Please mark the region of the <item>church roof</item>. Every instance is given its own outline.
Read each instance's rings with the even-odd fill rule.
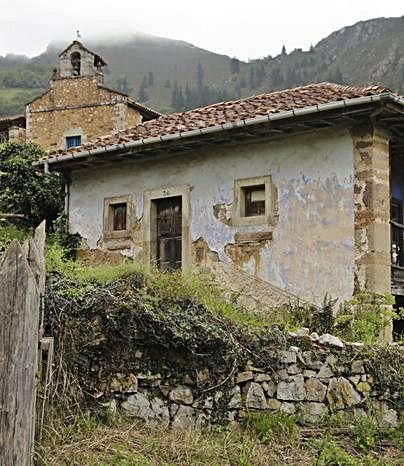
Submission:
[[[76,40],[75,40],[69,44],[63,51],[59,53],[59,57],[60,57],[68,51],[72,46],[76,45],[83,50],[93,55],[95,64],[98,64],[102,66],[106,66],[107,62],[99,55],[85,47],[80,41]]]

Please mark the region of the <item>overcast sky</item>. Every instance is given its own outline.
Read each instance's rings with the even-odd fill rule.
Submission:
[[[11,53],[34,55],[41,53],[49,42],[56,40],[71,41],[75,36],[75,31],[79,29],[83,39],[99,36],[108,36],[139,31],[165,37],[184,40],[206,49],[246,59],[278,54],[283,44],[290,50],[296,48],[306,49],[337,29],[360,21],[377,17],[404,16],[404,0],[339,0],[335,1],[319,0],[242,0],[142,0],[0,0],[0,55]]]

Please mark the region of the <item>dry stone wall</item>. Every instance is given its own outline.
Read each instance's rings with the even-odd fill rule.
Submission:
[[[398,424],[402,402],[398,388],[386,383],[370,361],[363,357],[363,345],[356,343],[345,343],[335,336],[310,334],[306,328],[290,334],[285,347],[279,352],[278,365],[270,370],[255,366],[252,361],[247,361],[246,366],[223,376],[223,382],[200,391],[199,382],[208,380],[210,376],[208,369],[183,374],[180,381],[177,374],[151,369],[158,366],[158,360],[151,363],[148,371],[128,374],[118,373],[102,386],[102,391],[97,394],[103,406],[114,412],[118,410],[128,416],[140,419],[149,424],[161,424],[175,428],[205,428],[215,423],[240,422],[251,411],[279,411],[296,416],[297,420],[304,424],[320,424],[326,415],[339,411],[349,412],[353,415],[377,415],[381,427],[392,427]],[[397,351],[402,360],[404,348],[392,345],[384,351]],[[141,351],[136,351],[135,356],[140,362],[144,356]]]

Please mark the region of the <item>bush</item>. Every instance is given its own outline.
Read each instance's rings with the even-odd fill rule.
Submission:
[[[363,451],[368,452],[374,447],[378,434],[378,427],[375,421],[371,418],[364,416],[359,416],[355,418],[354,426],[352,430],[354,436],[355,442],[359,448]]]
[[[381,331],[393,320],[399,318],[398,314],[392,310],[391,305],[394,302],[392,296],[379,295],[374,293],[367,293],[358,296],[343,305],[336,317],[334,325],[335,330],[334,333],[348,341],[360,341],[366,343],[374,343],[379,340]]]
[[[0,254],[4,252],[7,248],[11,241],[16,240],[22,242],[33,232],[29,229],[25,229],[25,230],[17,228],[18,227],[7,222],[0,222]]]
[[[347,453],[333,437],[328,435],[326,435],[320,439],[316,439],[311,441],[310,445],[313,451],[313,463],[317,466],[359,466],[360,464],[357,460]]]
[[[0,183],[1,187],[0,198],[0,212],[7,213],[18,213],[26,215],[22,226],[29,227],[36,227],[44,218],[49,226],[63,208],[63,183],[61,177],[56,174],[45,174],[42,168],[33,166],[33,163],[47,154],[37,145],[32,143],[9,142],[0,145]]]

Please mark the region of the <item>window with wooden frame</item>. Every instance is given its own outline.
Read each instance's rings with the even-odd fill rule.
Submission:
[[[124,238],[129,236],[131,220],[132,206],[133,205],[131,196],[127,195],[119,196],[107,198],[104,199],[104,239],[113,238]]]
[[[235,226],[240,225],[249,225],[272,224],[274,220],[275,213],[275,191],[272,183],[271,176],[266,176],[249,178],[245,179],[235,180],[234,188],[233,223]]]

